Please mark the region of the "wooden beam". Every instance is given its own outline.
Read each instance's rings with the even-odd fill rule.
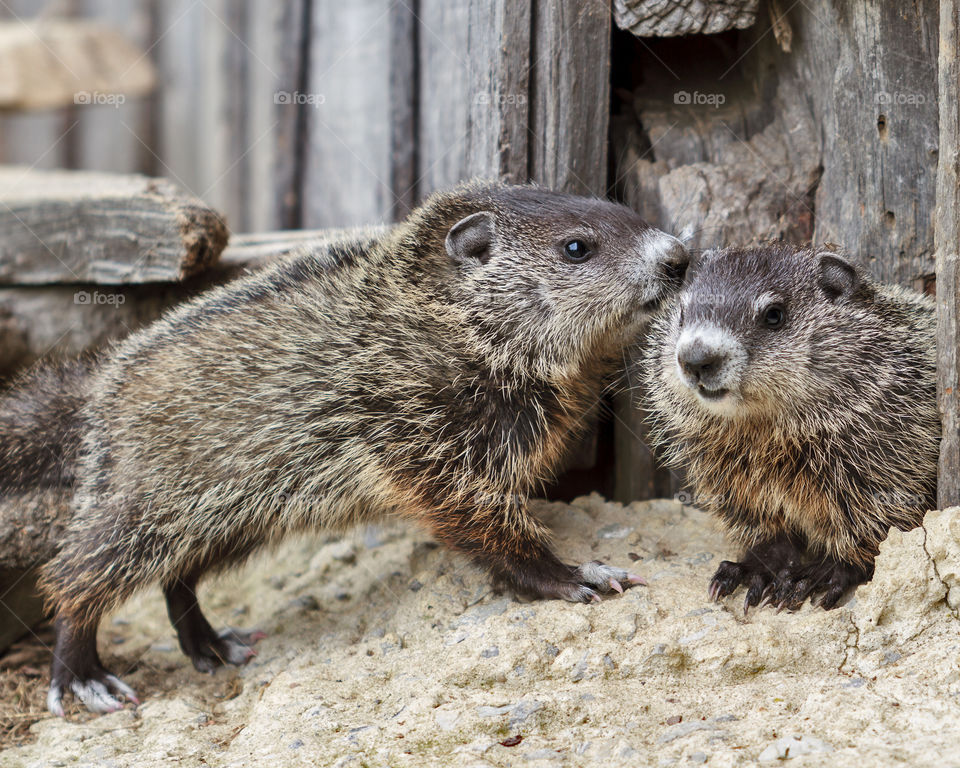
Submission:
[[[387,0],[355,0],[348,4],[338,0],[312,0],[309,74],[305,92],[291,93],[289,97],[305,115],[307,144],[303,170],[302,227],[355,226],[387,220],[395,203],[391,185],[390,126],[391,107],[390,74],[391,1]]]
[[[875,2],[838,3],[834,0],[812,0],[790,7],[791,24],[798,30],[791,55],[783,54],[784,65],[796,67],[822,132],[824,170],[816,195],[815,241],[841,243],[881,281],[911,286],[917,278],[934,272],[933,214],[936,192],[938,135],[937,78],[937,0],[920,0],[905,5]]]
[[[529,87],[531,20],[530,0],[488,0],[483,3],[470,3],[468,23],[467,56],[470,63],[470,83],[468,87],[466,157],[468,175],[499,179],[511,183],[525,183],[528,179]]]
[[[529,175],[532,179],[555,189],[573,193],[605,196],[607,191],[607,155],[610,93],[610,58],[611,12],[609,0],[593,0],[583,3],[560,3],[549,0],[534,0],[532,23]]]
[[[938,475],[938,505],[941,509],[960,504],[960,354],[958,329],[958,296],[960,292],[960,273],[957,248],[960,241],[960,102],[957,97],[960,80],[960,0],[940,0],[940,15],[938,69],[939,91],[939,162],[936,181],[936,206],[934,216],[936,260],[938,399],[943,426]]]
[[[128,96],[144,95],[153,88],[155,81],[154,68],[145,54],[112,28],[94,22],[49,18],[26,21],[0,22],[0,70],[4,75],[0,80],[0,109],[33,110],[77,105],[116,104]]]
[[[0,168],[0,284],[98,283],[109,284],[178,281],[202,271],[216,261],[227,242],[227,228],[218,213],[166,180],[144,176],[62,171],[35,171],[20,167]]]

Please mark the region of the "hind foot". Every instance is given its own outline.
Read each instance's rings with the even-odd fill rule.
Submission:
[[[59,616],[55,622],[56,640],[51,670],[51,683],[47,698],[47,706],[50,712],[58,716],[64,716],[63,695],[68,690],[90,711],[96,713],[105,713],[122,709],[124,700],[136,705],[140,703],[133,689],[103,667],[96,650],[96,632],[98,621],[79,623],[65,616]]]
[[[192,638],[191,649],[187,654],[198,671],[210,674],[214,673],[217,667],[227,664],[241,667],[257,654],[252,646],[267,634],[257,630],[246,631],[227,628],[221,632]]]
[[[62,700],[65,690],[69,690],[89,711],[100,714],[122,710],[124,700],[139,706],[140,702],[133,689],[118,678],[101,667],[83,679],[68,675],[52,681],[47,697],[47,708],[53,714],[61,717],[65,715]]]
[[[263,632],[231,629],[215,632],[200,609],[195,591],[197,576],[192,574],[186,577],[173,579],[164,589],[169,617],[178,635],[179,643],[184,654],[188,656],[197,670],[206,673],[213,673],[217,667],[227,664],[238,666],[245,664],[256,654],[252,647],[254,643],[266,636]]]

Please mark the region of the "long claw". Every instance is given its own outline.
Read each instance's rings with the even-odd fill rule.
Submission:
[[[609,579],[609,586],[615,591],[622,595],[624,592],[623,588],[618,581],[614,579]]]
[[[648,582],[642,577],[636,574],[628,573],[626,579],[631,585],[648,586]]]

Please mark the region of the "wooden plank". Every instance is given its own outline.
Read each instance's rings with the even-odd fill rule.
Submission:
[[[470,63],[470,95],[467,113],[466,165],[469,176],[497,177],[512,183],[522,183],[528,180],[529,87],[530,61],[531,7],[529,1],[488,0],[484,3],[471,3],[469,8],[467,52]]]
[[[358,0],[347,5],[338,0],[312,0],[310,58],[307,91],[291,94],[290,98],[299,104],[307,122],[307,151],[304,168],[302,225],[308,227],[350,226],[387,220],[394,203],[390,182],[391,173],[390,130],[390,0]]]
[[[260,231],[276,229],[283,226],[279,219],[275,198],[277,187],[275,176],[278,167],[280,118],[275,96],[283,87],[282,66],[287,48],[296,48],[297,37],[289,38],[284,23],[288,3],[265,3],[260,0],[244,0],[247,4],[247,34],[244,41],[248,47],[247,84],[243,103],[248,144],[245,166],[245,209],[241,220],[243,231]]]
[[[89,21],[46,18],[0,22],[0,70],[6,74],[0,80],[0,109],[17,110],[36,110],[113,100],[116,94],[134,95],[147,93],[155,85],[155,73],[150,60],[142,56],[142,51],[109,26]]]
[[[216,261],[227,242],[227,233],[219,214],[165,180],[133,175],[103,174],[88,172],[40,172],[18,167],[0,169],[0,230],[5,234],[0,243],[0,282],[8,284],[31,284],[92,282],[113,284],[179,280],[203,270]]]
[[[191,87],[199,91],[201,96],[192,131],[184,134],[197,143],[198,163],[197,186],[191,190],[224,214],[226,220],[233,229],[246,229],[247,191],[250,181],[247,170],[249,141],[245,111],[249,54],[242,41],[246,33],[246,3],[227,0],[206,0],[194,7],[191,13],[198,13],[201,43],[200,71],[193,73]]]
[[[41,169],[64,167],[70,154],[69,150],[75,139],[76,118],[65,108],[41,112],[19,113],[0,111],[0,162],[7,164],[26,164]],[[37,12],[36,3],[31,0],[6,0],[0,7],[0,19],[12,21],[31,19]]]
[[[153,165],[144,162],[146,156],[144,144],[149,144],[149,110],[146,100],[150,94],[140,95],[126,95],[121,103],[93,104],[75,108],[72,112],[77,122],[75,130],[76,162],[70,167],[116,173],[150,172]],[[147,50],[152,43],[153,32],[149,10],[144,0],[132,3],[126,0],[82,0],[78,10],[82,16],[106,24],[115,29],[150,61]]]
[[[958,325],[958,297],[960,293],[960,273],[957,249],[960,242],[960,101],[957,94],[960,81],[960,0],[940,0],[938,76],[939,110],[939,163],[937,175],[935,219],[936,263],[938,398],[943,427],[943,435],[940,447],[938,490],[938,505],[941,509],[960,504],[960,329]]]
[[[217,262],[198,275],[179,283],[104,286],[91,284],[0,287],[0,379],[47,355],[74,357],[85,351],[99,348],[158,318],[164,310],[212,286],[220,284],[263,266],[298,248],[309,247],[322,256],[332,242],[355,241],[382,234],[384,230],[366,227],[362,230],[297,230],[235,235]]]
[[[422,188],[426,193],[470,177],[498,178],[518,184],[529,180],[528,157],[531,0],[495,0],[444,2],[421,0],[419,40],[420,60],[420,131],[419,162]]]
[[[393,200],[390,211],[390,218],[395,221],[403,219],[415,206],[418,200],[417,155],[418,123],[418,113],[416,101],[418,96],[419,72],[417,64],[419,31],[418,18],[418,0],[409,0],[392,5],[390,12],[390,187]]]
[[[309,61],[310,21],[311,3],[307,0],[294,0],[283,4],[276,40],[281,44],[277,59],[278,87],[274,97],[276,125],[274,142],[276,149],[273,164],[273,181],[271,185],[273,192],[274,226],[281,228],[293,228],[302,226],[301,204],[306,142],[306,111],[279,98],[280,93],[306,92]]]
[[[466,142],[468,129],[470,65],[467,55],[469,8],[469,0],[420,0],[419,9],[419,126],[418,171],[420,190],[423,195],[454,184],[470,175],[466,160]]]
[[[534,0],[531,78],[530,125],[530,174],[533,179],[554,189],[581,194],[607,194],[607,138],[609,118],[609,96],[611,13],[609,0],[601,0],[579,4],[557,3],[550,0]]]
[[[938,141],[937,72],[938,0],[923,0],[907,5],[876,2],[838,3],[833,0],[815,0],[793,7],[788,17],[798,30],[790,58],[806,86],[823,138],[823,174],[816,196],[815,241],[843,243],[879,280],[911,286],[916,278],[934,272],[933,213],[935,198]]]
[[[199,117],[204,97],[202,59],[204,44],[201,25],[203,5],[189,0],[165,0],[156,8],[156,22],[157,42],[151,53],[157,65],[162,86],[159,90],[156,102],[157,135],[155,152],[158,158],[160,174],[174,181],[186,190],[198,195],[204,191],[204,178],[200,163],[201,147],[197,139]]]

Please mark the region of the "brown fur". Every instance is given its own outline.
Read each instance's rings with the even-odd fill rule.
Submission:
[[[726,594],[744,579],[759,585],[746,599],[755,605],[764,591],[783,605],[795,605],[812,592],[827,591],[823,601],[835,605],[841,587],[869,578],[878,547],[891,526],[905,531],[919,524],[925,510],[934,506],[940,425],[935,396],[935,313],[931,299],[899,287],[878,285],[831,250],[775,245],[753,250],[729,249],[707,253],[690,275],[678,302],[653,323],[646,363],[647,389],[656,432],[670,462],[687,468],[697,505],[717,515],[744,552],[739,568],[720,569],[713,594]],[[678,368],[678,349],[701,328],[716,338],[735,338],[738,352],[730,353],[733,387],[723,400],[711,403],[701,398],[682,378]],[[782,328],[763,328],[759,303],[783,305],[788,317]],[[708,371],[706,381],[726,382],[727,368]]]
[[[471,556],[510,587],[535,596],[590,600],[627,572],[603,566],[567,567],[551,552],[546,529],[526,512],[526,499],[550,474],[604,385],[625,341],[640,328],[687,261],[683,247],[620,205],[527,187],[474,184],[436,195],[388,235],[341,249],[331,264],[307,252],[185,304],[105,354],[80,414],[75,517],[57,557],[44,568],[43,587],[57,610],[59,634],[51,706],[57,712],[60,689],[72,685],[93,709],[114,706],[90,687],[90,679],[118,687],[86,649],[100,617],[147,583],[161,582],[181,636],[181,644],[202,670],[238,649],[219,640],[190,602],[201,575],[240,562],[255,550],[300,532],[335,529],[393,514],[422,523],[441,541]],[[595,256],[579,265],[564,259],[563,246],[573,237],[593,244]]]

